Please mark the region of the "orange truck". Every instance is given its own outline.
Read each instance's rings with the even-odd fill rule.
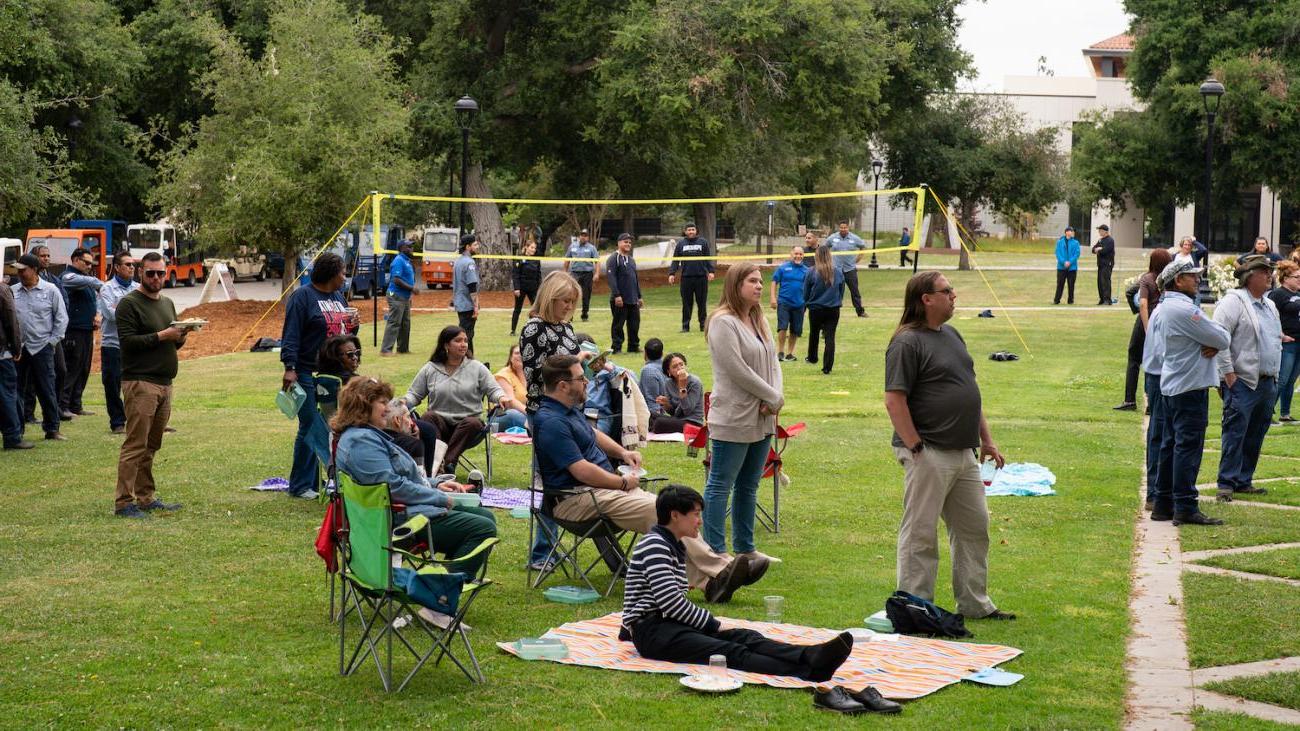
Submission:
[[[451,228],[430,228],[424,230],[422,238],[422,251],[428,253],[456,254],[459,246],[459,230]],[[421,269],[423,279],[428,289],[435,289],[440,286],[447,289],[451,289],[453,258],[424,258]]]
[[[53,276],[59,276],[68,267],[71,254],[77,248],[86,248],[95,256],[97,271],[93,272],[101,279],[107,279],[108,261],[111,257],[106,247],[107,233],[104,229],[90,228],[80,229],[70,228],[66,229],[28,229],[24,251],[29,252],[36,246],[46,246],[50,252],[49,273]]]
[[[163,255],[167,263],[168,274],[164,284],[168,287],[175,287],[179,281],[188,286],[194,286],[196,282],[205,280],[207,275],[203,255],[191,241],[178,238],[175,227],[165,223],[133,224],[127,227],[127,243],[131,256],[138,260],[148,253],[155,252]]]

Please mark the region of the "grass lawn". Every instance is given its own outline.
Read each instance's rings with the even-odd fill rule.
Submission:
[[[1220,526],[1199,526],[1181,529],[1181,546],[1183,551],[1192,551],[1300,541],[1300,523],[1293,511],[1280,510],[1239,505],[1235,501],[1231,504],[1210,503],[1202,507],[1207,513],[1225,520],[1227,524]]]
[[[1300,611],[1300,592],[1293,587],[1272,582],[1243,580],[1211,575],[1183,573],[1185,610],[1187,619],[1189,655],[1192,667],[1200,668],[1256,661],[1300,654],[1300,638],[1294,634],[1294,619]]]
[[[481,598],[470,621],[488,684],[474,687],[449,668],[426,669],[401,696],[386,696],[371,670],[346,679],[337,676],[337,636],[327,620],[322,566],[311,549],[322,508],[243,489],[269,476],[287,476],[293,426],[271,404],[280,371],[273,355],[243,353],[184,363],[176,383],[174,426],[155,465],[162,498],[185,503],[179,515],[130,523],[110,516],[118,444],[101,415],[68,423],[69,442],[0,456],[5,486],[0,498],[8,529],[0,533],[0,640],[7,662],[0,666],[0,704],[25,726],[442,726],[498,728],[508,725],[663,727],[706,717],[711,726],[800,728],[833,722],[800,693],[752,686],[728,700],[687,695],[671,677],[524,663],[498,652],[492,643],[536,634],[558,624],[618,610],[618,598],[578,607],[552,604],[524,586],[527,522],[498,514],[503,544],[493,558],[494,587]],[[975,357],[993,434],[1009,460],[1047,464],[1058,476],[1056,498],[997,498],[992,503],[991,592],[1001,607],[1022,617],[1013,623],[972,622],[977,641],[1021,647],[1026,653],[1007,666],[1027,679],[1008,689],[956,685],[908,706],[891,724],[900,728],[1114,728],[1123,717],[1130,558],[1142,453],[1135,415],[1110,411],[1121,395],[1125,346],[1132,320],[1125,307],[1089,312],[1049,307],[1012,314],[1037,357],[1007,364],[986,361],[989,351],[1020,348],[1005,317],[985,321],[962,309],[957,321]],[[878,272],[862,278],[871,318],[843,318],[835,373],[828,377],[804,363],[786,363],[787,421],[808,421],[810,429],[786,453],[792,485],[784,495],[783,533],[758,535],[759,548],[786,560],[720,612],[730,617],[761,618],[763,594],[785,595],[787,621],[834,628],[859,625],[894,589],[894,545],[901,508],[901,472],[888,447],[890,429],[881,401],[884,347],[896,320],[904,272]],[[709,384],[709,361],[701,335],[679,335],[676,291],[649,291],[642,335],[662,337]],[[412,356],[379,360],[366,331],[363,373],[406,385],[425,358],[445,315],[415,317]],[[1051,273],[994,272],[989,275],[1011,306],[1050,303]],[[649,468],[701,488],[702,470],[678,445],[652,444],[646,449]],[[508,349],[507,313],[485,312],[476,338],[481,356],[498,366]],[[498,483],[524,485],[527,450],[499,450]],[[975,273],[952,273],[961,306],[992,306]],[[609,320],[601,302],[586,329],[603,341]],[[937,602],[953,607],[945,558]],[[94,378],[86,405],[104,414]]]
[[[1213,557],[1199,562],[1207,565],[1247,572],[1296,579],[1300,579],[1300,548],[1288,548],[1256,553],[1234,554]]]
[[[1247,699],[1300,710],[1300,672],[1282,672],[1247,678],[1240,678],[1224,681],[1218,681],[1208,684],[1206,688],[1214,691]]]
[[[1196,728],[1200,731],[1292,731],[1296,726],[1259,719],[1243,714],[1214,711],[1196,710],[1192,716]]]

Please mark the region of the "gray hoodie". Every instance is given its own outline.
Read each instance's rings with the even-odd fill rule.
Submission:
[[[416,407],[427,398],[429,408],[440,415],[453,420],[459,420],[469,416],[480,416],[483,412],[483,401],[485,397],[494,404],[504,396],[504,392],[485,365],[471,358],[466,358],[453,374],[448,374],[445,365],[427,361],[416,375],[402,400],[414,412]]]

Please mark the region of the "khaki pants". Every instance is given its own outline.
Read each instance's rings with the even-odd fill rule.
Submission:
[[[557,504],[553,511],[556,518],[568,521],[582,521],[597,517],[599,511],[621,528],[645,534],[657,523],[655,504],[657,496],[639,488],[626,492],[615,490],[584,487],[580,493]],[[701,588],[730,564],[732,557],[715,553],[704,541],[697,537],[683,539],[687,554],[687,574],[689,587]]]
[[[909,450],[896,447],[894,451],[904,470],[904,508],[897,546],[897,588],[927,600],[933,600],[939,557],[937,529],[941,516],[948,531],[952,566],[952,583],[958,611],[967,617],[980,618],[997,609],[987,595],[988,524],[989,520],[984,489],[974,452],[969,449],[949,450],[927,448],[914,457]]]
[[[126,414],[125,439],[120,452],[115,502],[115,509],[122,509],[134,502],[141,507],[154,501],[155,485],[152,468],[155,453],[161,447],[164,430],[170,418],[172,388],[143,381],[125,381],[122,385],[122,395]]]

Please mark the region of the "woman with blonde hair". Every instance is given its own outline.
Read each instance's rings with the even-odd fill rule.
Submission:
[[[339,435],[335,457],[336,468],[360,484],[388,484],[392,502],[406,506],[403,513],[394,519],[401,521],[414,514],[429,517],[428,531],[431,549],[453,560],[469,553],[485,540],[497,535],[495,520],[490,510],[480,507],[457,507],[447,493],[467,491],[467,487],[452,480],[430,482],[412,457],[384,432],[394,391],[390,384],[373,378],[355,377],[339,392],[338,408],[329,426]],[[479,557],[454,568],[475,575],[486,557]]]
[[[835,336],[841,312],[845,280],[843,273],[834,265],[829,247],[818,247],[814,257],[814,267],[806,275],[803,284],[803,295],[809,318],[808,355],[805,361],[815,365],[818,361],[818,352],[819,337],[825,337],[825,348],[822,360],[822,372],[829,375],[833,368],[835,352]]]
[[[726,552],[725,524],[729,500],[734,498],[731,510],[733,547],[736,554],[735,564],[747,563],[748,583],[754,583],[766,570],[770,558],[758,552],[754,544],[754,526],[758,483],[764,469],[777,416],[784,404],[782,373],[777,361],[775,345],[762,310],[762,275],[756,263],[746,262],[731,266],[725,276],[722,293],[718,306],[709,317],[706,330],[714,380],[711,407],[708,417],[712,456],[704,493],[703,537],[713,550],[721,554]]]

